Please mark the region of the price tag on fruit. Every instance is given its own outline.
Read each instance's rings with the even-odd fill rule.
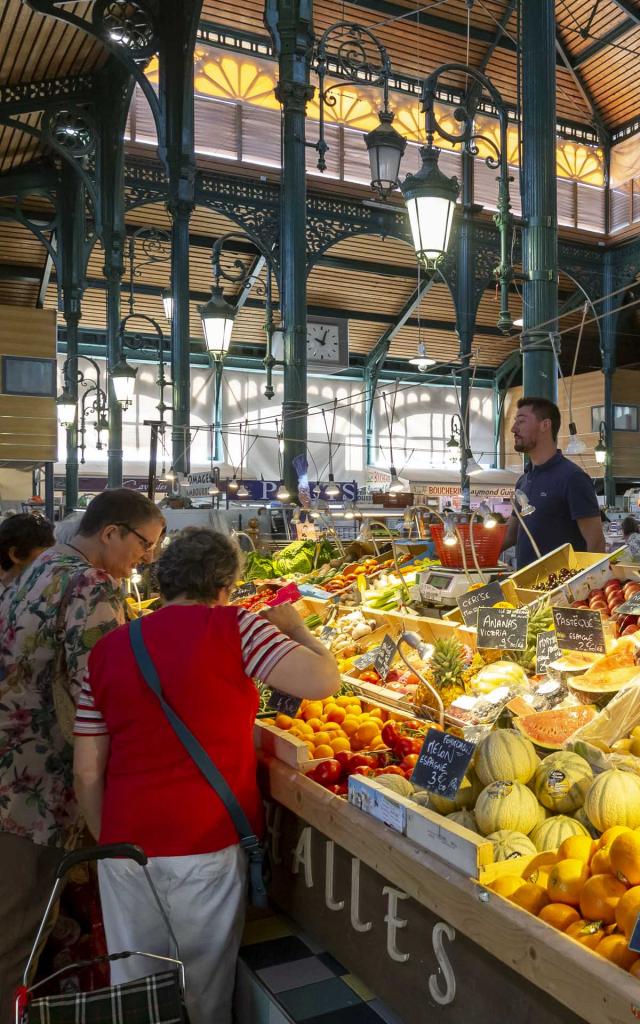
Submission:
[[[504,595],[499,583],[495,581],[457,597],[458,606],[462,614],[465,626],[476,627],[479,607],[489,607],[504,600]]]
[[[537,635],[536,642],[536,674],[544,674],[551,663],[560,657],[561,653],[558,643],[555,630],[544,630]]]
[[[478,609],[477,624],[477,647],[504,650],[525,650],[527,645],[527,633],[529,614],[526,609],[504,609],[483,607]]]
[[[266,707],[275,711],[289,716],[293,718],[297,714],[303,699],[282,692],[272,688]]]
[[[373,665],[378,672],[383,681],[386,680],[392,662],[397,652],[397,646],[394,640],[387,634],[384,638],[376,654]]]
[[[325,646],[329,647],[333,637],[337,631],[334,627],[327,625],[322,628],[319,639]]]
[[[573,650],[592,653],[606,653],[602,618],[600,612],[582,608],[553,607],[552,610],[558,646],[564,650]]]
[[[362,671],[372,667],[375,661],[380,647],[376,646],[354,660],[354,666],[357,670]]]
[[[412,783],[433,793],[448,799],[454,798],[465,775],[475,749],[475,744],[436,729],[430,729],[427,733],[411,777]]]
[[[231,597],[232,602],[240,601],[257,593],[257,589],[255,583],[251,582],[247,582],[236,588]]]
[[[626,615],[624,614],[636,615],[640,614],[640,591],[633,594],[629,599],[615,607],[615,611],[616,615]]]

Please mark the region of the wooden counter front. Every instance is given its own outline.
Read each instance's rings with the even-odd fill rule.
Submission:
[[[595,1024],[625,1024],[640,1019],[640,981],[467,878],[399,833],[366,815],[274,758],[267,759],[268,821],[273,860],[272,898],[310,935],[370,986],[407,1024],[421,1024],[435,1011],[446,1024],[488,1024],[497,1020],[525,1024],[577,1024],[581,1019]]]

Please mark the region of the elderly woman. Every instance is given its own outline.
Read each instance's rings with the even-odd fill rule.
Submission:
[[[4,588],[8,588],[35,558],[54,544],[54,528],[48,520],[39,515],[28,513],[20,513],[6,518],[0,524],[0,595]]]
[[[139,562],[151,560],[165,527],[163,515],[145,496],[129,489],[105,490],[91,501],[72,540],[46,549],[22,571],[2,605],[2,627],[0,631],[0,905],[0,1021],[8,1021],[12,1012],[12,995],[24,967],[61,858],[79,834],[80,817],[72,786],[72,749],[69,741],[73,717],[73,701],[79,696],[90,649],[102,635],[124,622],[124,609],[119,583]]]
[[[75,771],[76,791],[90,829],[100,843],[127,841],[141,845],[149,857],[150,870],[168,914],[185,962],[187,1007],[192,1024],[226,1024],[230,1019],[235,966],[244,919],[247,859],[228,813],[171,728],[158,699],[145,682],[133,655],[128,626],[103,638],[91,652],[88,683],[76,717]],[[143,640],[158,672],[165,701],[192,731],[228,783],[254,829],[261,828],[261,801],[256,782],[253,724],[260,700],[253,679],[300,698],[322,699],[334,693],[340,682],[333,656],[309,633],[295,609],[285,604],[259,616],[228,604],[230,591],[239,573],[239,551],[226,537],[207,529],[189,528],[179,535],[161,555],[156,568],[164,606],[143,620]],[[172,948],[161,918],[140,881],[140,869],[128,861],[107,861],[99,865],[100,890],[109,952],[133,949],[169,956]],[[148,971],[133,958],[111,964],[112,984],[128,981]]]

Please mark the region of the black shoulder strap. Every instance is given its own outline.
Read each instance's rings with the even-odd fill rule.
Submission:
[[[129,623],[129,635],[132,648],[138,666],[147,684],[159,699],[162,708],[175,732],[196,765],[222,801],[237,831],[241,846],[249,851],[260,844],[243,810],[228,784],[200,743],[166,701],[163,695],[161,685],[155,665],[144,643],[142,632],[142,618],[138,618]]]

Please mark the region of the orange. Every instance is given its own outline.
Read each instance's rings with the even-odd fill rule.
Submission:
[[[523,882],[508,898],[512,902],[531,913],[537,916],[543,908],[549,901],[546,891],[541,886],[531,882]]]
[[[573,835],[564,840],[561,844],[558,850],[558,859],[577,859],[588,864],[596,848],[596,844],[591,837],[583,835]]]
[[[376,723],[363,723],[358,729],[355,734],[356,741],[364,745],[370,743],[378,738],[379,729]]]
[[[360,704],[350,704],[345,708],[347,715],[352,715],[359,716],[362,712],[362,708]]]
[[[625,970],[629,970],[634,963],[640,959],[639,955],[628,948],[625,936],[618,934],[613,934],[604,937],[595,948],[596,952],[611,962],[621,967]]]
[[[293,727],[295,727],[297,731],[306,736],[312,737],[314,734],[312,727],[306,722],[302,721],[300,722],[296,722]]]
[[[590,863],[590,868],[593,874],[598,874],[611,873],[610,854],[610,847],[604,847],[595,851]]]
[[[345,737],[337,737],[330,741],[330,745],[334,753],[342,752],[346,751],[350,751],[350,744],[349,740]]]
[[[320,745],[329,744],[331,738],[329,732],[324,730],[316,732],[313,736],[313,741],[314,745]]]
[[[313,759],[329,758],[333,758],[334,754],[333,748],[327,744],[321,744],[314,747],[313,752]]]
[[[575,906],[579,905],[580,894],[584,885],[589,877],[589,867],[578,859],[564,859],[551,866],[547,888],[548,895],[552,902],[561,902]]]
[[[620,899],[626,894],[626,886],[612,875],[607,873],[593,875],[585,884],[580,895],[580,911],[585,919],[593,921],[601,921],[606,924],[612,924],[616,918],[616,908]]]
[[[332,733],[335,732],[342,732],[340,725],[336,722],[330,721],[325,721],[324,726],[324,731]]]
[[[488,887],[494,892],[501,896],[508,898],[520,887],[524,884],[523,880],[520,876],[504,875],[496,878]]]
[[[306,722],[313,718],[320,718],[323,713],[323,706],[321,701],[310,701],[301,711],[302,717]]]
[[[617,836],[613,841],[610,848],[611,871],[620,879],[627,882],[631,885],[636,885],[640,883],[640,831],[631,831]]]
[[[334,705],[327,709],[327,721],[342,724],[346,717],[346,713],[345,709],[337,705]]]
[[[368,749],[373,750],[386,749],[386,744],[381,738],[374,740],[374,741],[368,745]]]
[[[604,930],[600,927],[598,922],[589,922],[581,919],[565,928],[565,934],[577,940],[577,941],[591,949],[595,948],[605,936]]]
[[[542,852],[534,856],[523,873],[523,879],[541,884],[539,878],[541,874],[548,876],[551,866],[557,862],[559,858],[556,852],[546,851],[548,852]]]
[[[356,716],[351,715],[347,715],[344,720],[342,724],[342,728],[345,733],[350,736],[358,730],[359,726],[359,722]]]
[[[315,732],[321,731],[324,727],[324,724],[321,718],[311,718],[305,723]]]
[[[580,920],[579,914],[574,908],[562,903],[549,903],[543,907],[539,913],[539,918],[558,930],[563,931],[570,925]]]
[[[274,725],[281,729],[286,730],[290,729],[293,723],[293,719],[289,716],[284,714],[278,714],[275,719]]]
[[[334,699],[336,704],[341,707],[345,708],[353,703],[353,695],[342,695]]]
[[[632,831],[628,826],[614,826],[604,831],[597,842],[598,849],[609,847],[615,838],[619,835]]]
[[[383,712],[381,708],[375,707],[369,710],[369,716],[376,719],[383,720]]]
[[[640,912],[640,886],[636,886],[627,890],[620,900],[616,908],[615,918],[619,929],[629,940]]]

